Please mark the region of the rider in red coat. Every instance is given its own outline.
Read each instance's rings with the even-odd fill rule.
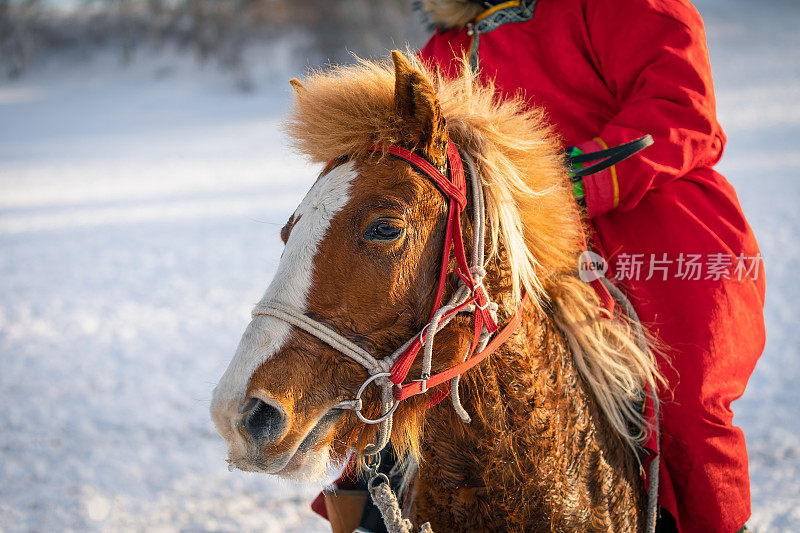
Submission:
[[[618,145],[651,133],[656,144],[607,170],[584,178],[576,193],[594,230],[590,246],[609,261],[608,277],[614,279],[628,295],[642,320],[666,348],[660,365],[670,387],[662,392],[660,504],[671,516],[663,515],[660,528],[689,532],[734,532],[741,528],[750,515],[748,463],[743,432],[732,423],[731,402],[741,396],[765,343],[763,312],[765,281],[758,246],[731,185],[713,167],[722,155],[726,137],[716,119],[714,91],[702,18],[686,0],[517,0],[500,3],[459,0],[425,0],[424,4],[438,29],[419,55],[454,76],[459,66],[455,58],[467,55],[483,77],[494,79],[501,97],[522,93],[530,105],[544,107],[564,143],[587,152]]]

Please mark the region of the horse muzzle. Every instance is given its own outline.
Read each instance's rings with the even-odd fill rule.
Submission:
[[[294,480],[310,479],[324,475],[329,455],[327,447],[316,449],[321,441],[326,438],[344,412],[332,408],[310,424],[301,424],[294,429],[291,415],[278,401],[265,394],[259,394],[248,398],[238,406],[217,401],[216,397],[212,402],[211,413],[215,426],[228,445],[228,458],[229,468],[277,475]]]

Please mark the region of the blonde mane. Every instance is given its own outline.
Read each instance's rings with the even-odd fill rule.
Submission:
[[[645,385],[654,392],[661,381],[651,351],[637,349],[631,327],[623,315],[608,319],[591,287],[578,278],[577,269],[582,240],[581,220],[570,191],[559,142],[547,124],[542,110],[528,108],[521,97],[499,101],[492,83],[481,82],[465,61],[461,77],[448,80],[412,56],[409,61],[429,80],[436,91],[450,138],[477,163],[483,182],[488,215],[490,260],[497,259],[501,249],[504,261],[510,265],[513,303],[519,303],[524,291],[553,318],[567,340],[578,371],[613,428],[631,447],[645,440],[650,429],[636,406]],[[405,124],[394,111],[395,75],[391,61],[375,62],[362,60],[353,65],[312,72],[302,86],[296,82],[296,102],[286,126],[295,147],[322,165],[344,154],[364,154],[372,144],[383,146],[400,142]]]

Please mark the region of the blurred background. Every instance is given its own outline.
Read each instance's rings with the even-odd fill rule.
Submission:
[[[271,280],[281,249],[278,231],[319,172],[289,150],[279,128],[291,94],[287,80],[328,62],[351,61],[350,51],[363,56],[383,55],[388,48],[423,45],[429,30],[409,0],[366,1],[278,0],[0,0],[0,531],[327,531],[326,525],[307,506],[319,489],[225,469],[225,447],[207,416],[211,390],[229,362],[253,305]],[[706,22],[720,118],[730,140],[719,168],[733,183],[761,245],[767,269],[768,345],[744,397],[735,403],[736,421],[748,435],[754,512],[749,526],[756,531],[797,531],[800,525],[800,330],[797,326],[800,202],[800,3],[795,0],[696,0]]]
[[[256,89],[256,79],[266,66],[274,74],[289,61],[293,65],[319,66],[323,63],[349,61],[353,55],[371,56],[393,45],[424,43],[426,31],[421,14],[412,9],[413,0],[351,0],[334,2],[323,0],[0,0],[0,66],[10,78],[16,78],[45,59],[86,59],[101,51],[116,55],[121,64],[130,64],[143,55],[171,52],[190,57],[200,64],[212,65],[230,74],[239,90],[248,91]],[[279,57],[270,58],[279,49]]]

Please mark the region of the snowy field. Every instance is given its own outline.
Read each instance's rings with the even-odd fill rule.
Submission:
[[[210,392],[231,357],[255,301],[267,285],[281,252],[278,231],[317,173],[288,151],[278,127],[288,97],[287,75],[262,76],[256,93],[238,94],[224,75],[171,61],[140,58],[130,69],[101,58],[90,64],[45,65],[16,82],[0,81],[0,531],[122,530],[187,531],[326,531],[326,523],[311,513],[307,504],[320,487],[295,485],[269,477],[227,472],[223,442],[214,432],[208,414]],[[798,328],[800,193],[800,4],[790,1],[707,0],[697,3],[707,22],[721,120],[730,140],[720,168],[733,182],[762,246],[768,274],[768,345],[745,396],[735,404],[736,418],[747,434],[753,486],[752,530],[800,531],[800,332]],[[289,74],[301,74],[300,63]]]

